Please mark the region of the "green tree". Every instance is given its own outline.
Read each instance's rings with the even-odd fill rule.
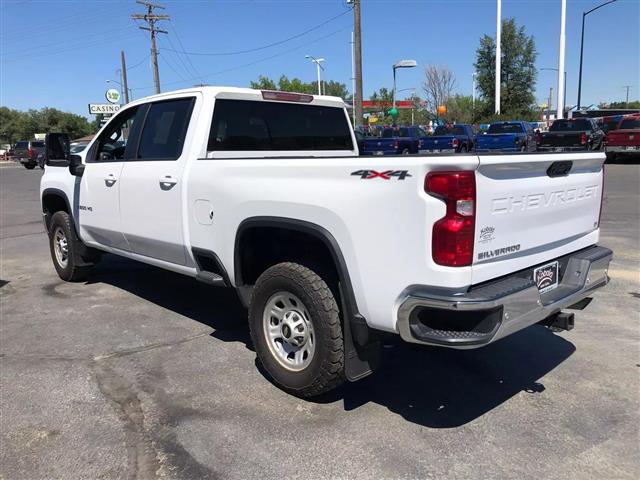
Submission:
[[[32,139],[36,133],[60,132],[69,133],[72,138],[78,138],[96,131],[89,122],[86,117],[52,108],[46,107],[39,110],[32,109],[25,112],[11,109],[4,107],[0,107],[0,135],[3,141],[10,143],[20,140]]]
[[[285,74],[279,78],[277,83],[268,77],[263,76],[259,76],[258,81],[250,81],[250,88],[262,90],[275,90],[289,92],[294,92],[310,94],[318,94],[317,82],[304,82],[297,78],[289,79]],[[345,100],[350,100],[350,95],[345,84],[331,80],[329,81],[323,81],[323,93],[326,95],[341,97]]]
[[[535,111],[535,98],[534,94],[537,75],[535,64],[537,54],[534,37],[527,35],[524,26],[517,27],[514,18],[502,20],[501,56],[501,118],[510,117],[528,117]],[[485,34],[480,40],[480,45],[476,52],[475,68],[477,73],[477,84],[485,103],[481,116],[488,117],[492,115],[494,110],[495,84],[495,39]]]
[[[473,96],[457,94],[449,97],[446,103],[447,110],[444,118],[451,123],[462,123],[469,124],[474,122]],[[477,101],[476,103],[476,107],[480,107]]]
[[[640,109],[640,101],[636,100],[637,101],[629,101],[628,103],[628,107],[626,101],[612,102],[606,106],[606,108],[613,109],[627,109],[625,108],[634,109]]]

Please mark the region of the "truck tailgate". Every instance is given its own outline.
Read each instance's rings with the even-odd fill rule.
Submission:
[[[488,155],[479,156],[480,162],[476,176],[476,235],[473,270],[473,284],[478,283],[530,267],[596,243],[598,238],[598,229],[603,182],[603,171],[604,153],[577,153],[494,156]],[[564,171],[569,165],[571,170]]]

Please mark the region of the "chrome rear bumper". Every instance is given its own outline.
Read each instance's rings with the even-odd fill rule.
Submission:
[[[476,348],[490,343],[541,321],[565,308],[573,307],[596,289],[608,283],[608,268],[613,255],[612,250],[596,246],[559,258],[560,276],[558,287],[541,295],[533,280],[533,268],[475,287],[464,293],[449,293],[434,290],[427,287],[412,289],[402,302],[398,310],[397,328],[402,338],[407,342],[456,348]]]

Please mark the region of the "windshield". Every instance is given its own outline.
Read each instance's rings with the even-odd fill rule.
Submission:
[[[70,153],[74,153],[73,154],[81,152],[86,148],[87,144],[80,143],[70,144]]]
[[[35,141],[31,143],[32,147],[35,147],[39,148],[44,147],[44,142],[36,141]]]
[[[520,124],[516,123],[499,123],[495,124],[491,124],[489,127],[487,132],[490,134],[515,133],[522,133],[522,128]]]
[[[622,121],[620,128],[623,129],[640,129],[640,118],[636,119],[627,119]]]
[[[586,131],[591,130],[591,123],[587,120],[555,120],[548,131]]]
[[[28,142],[18,142],[15,144],[15,148],[18,149],[27,149],[28,147]]]

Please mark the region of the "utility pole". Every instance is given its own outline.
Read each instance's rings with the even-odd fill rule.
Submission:
[[[355,70],[355,111],[356,125],[363,125],[363,94],[362,71],[362,57],[361,34],[361,0],[353,0],[354,20],[354,36]]]
[[[350,49],[351,51],[352,71],[352,75],[351,79],[352,83],[352,106],[353,126],[355,127],[356,123],[355,100],[355,69],[354,46],[355,43],[354,38],[354,33],[352,30],[351,35]]]
[[[495,75],[495,113],[500,115],[500,111],[501,87],[501,0],[497,0],[497,10],[496,43],[496,57],[495,64],[496,68]]]
[[[168,33],[167,31],[156,28],[155,23],[160,20],[170,20],[170,15],[158,15],[153,13],[154,8],[164,9],[166,7],[156,4],[154,4],[145,0],[137,0],[136,3],[143,5],[147,7],[147,14],[135,14],[131,16],[135,20],[143,20],[147,22],[148,27],[144,27],[140,26],[139,29],[150,31],[151,49],[151,57],[152,61],[155,91],[156,95],[160,93],[160,81],[159,77],[157,57],[156,34],[159,33]]]
[[[122,81],[125,104],[129,104],[129,93],[127,79],[125,56],[124,50],[121,50],[121,69]]]
[[[564,110],[565,106],[564,101],[564,96],[559,93],[565,91],[565,82],[566,80],[564,76],[565,68],[565,38],[566,16],[566,0],[562,0],[561,5],[561,20],[559,44],[558,80],[557,98],[558,96],[557,105],[557,113],[556,118],[560,119],[564,119]]]
[[[548,110],[547,119],[547,125],[549,125],[551,114],[552,105],[553,93],[553,87],[550,87],[549,97],[548,101],[548,105],[547,112]]]
[[[629,97],[629,91],[631,87],[631,85],[626,85],[621,88],[627,89],[626,90],[626,104],[625,108],[628,109]]]

